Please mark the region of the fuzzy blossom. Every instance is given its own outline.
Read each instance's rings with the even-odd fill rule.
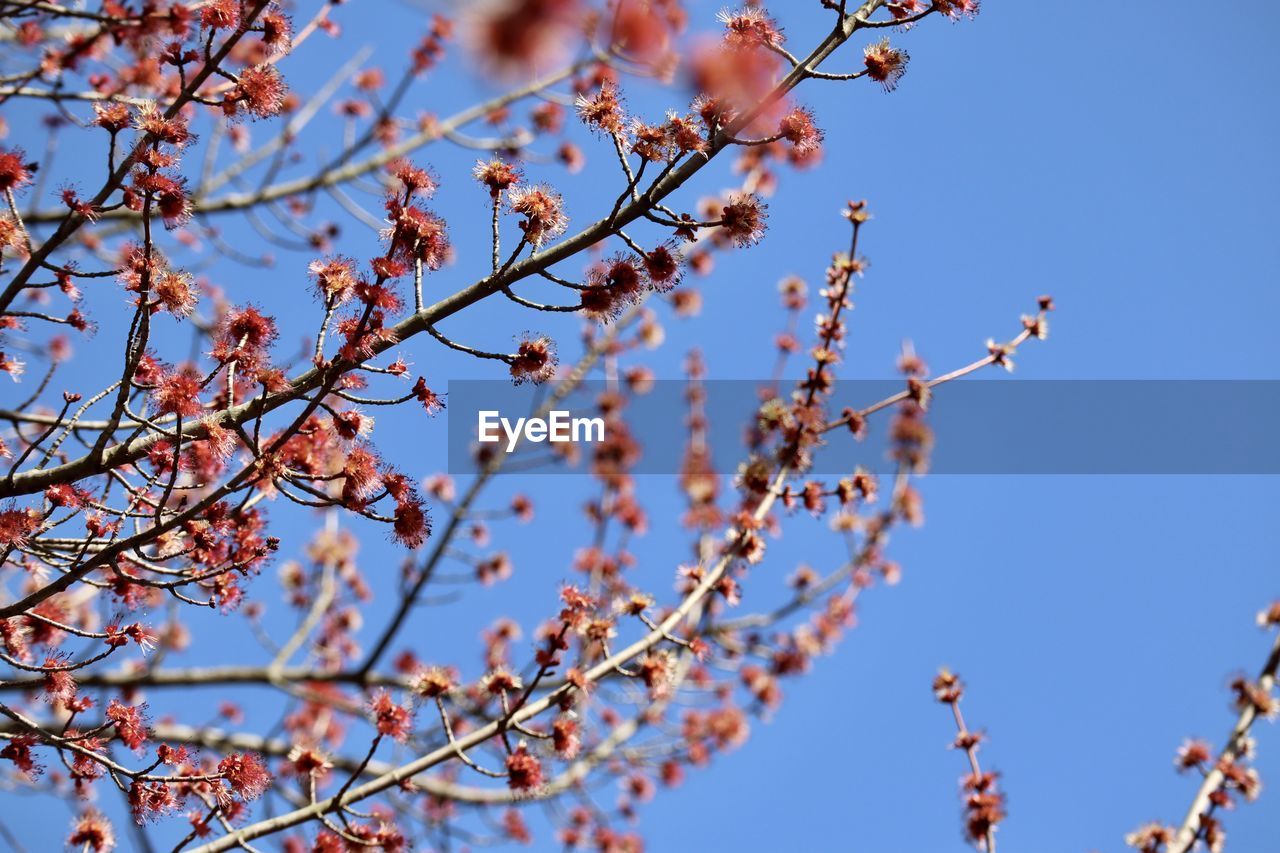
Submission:
[[[190,370],[163,373],[158,379],[152,393],[152,398],[159,414],[175,414],[185,418],[194,417],[203,412],[203,405],[199,398],[201,379]]]
[[[7,373],[14,382],[19,382],[22,375],[25,371],[26,363],[20,360],[10,357],[0,350],[0,373]]]
[[[223,111],[228,117],[237,115],[241,107],[255,118],[268,118],[279,114],[284,108],[287,86],[275,64],[264,63],[246,69],[240,73],[238,81],[234,88],[225,98],[222,105]]]
[[[933,5],[936,10],[954,20],[964,17],[971,19],[975,18],[980,10],[980,0],[934,0]]]
[[[407,478],[393,471],[383,473],[383,485],[397,505],[393,515],[393,528],[394,538],[401,544],[411,549],[420,547],[431,534],[431,523],[419,495]]]
[[[528,187],[522,187],[508,191],[508,205],[512,212],[524,217],[519,226],[524,233],[525,239],[536,247],[540,247],[548,240],[559,236],[567,229],[568,219],[563,210],[563,200],[559,193],[547,186],[539,184]]]
[[[398,181],[408,194],[417,196],[421,198],[429,198],[434,195],[438,186],[437,180],[428,170],[415,166],[407,159],[401,158],[392,162],[387,168],[388,173]]]
[[[527,791],[538,788],[543,782],[543,773],[540,761],[528,751],[527,745],[522,741],[508,757],[506,763],[509,787],[516,791]]]
[[[445,408],[445,403],[438,393],[431,390],[427,385],[424,377],[419,377],[411,391],[413,395],[422,405],[429,415],[434,415]]]
[[[210,354],[216,360],[223,363],[236,362],[239,370],[252,375],[266,365],[268,350],[278,336],[274,319],[262,314],[257,308],[250,306],[245,308],[232,310],[226,314],[215,333],[214,346]]]
[[[43,519],[40,512],[34,508],[20,508],[11,505],[0,510],[0,547],[12,547],[25,545],[31,535],[41,528]]]
[[[609,135],[621,134],[625,120],[625,114],[623,110],[616,85],[606,80],[596,94],[589,96],[585,94],[579,96],[575,104],[579,118],[591,129]]]
[[[889,39],[885,39],[867,46],[864,50],[864,61],[868,76],[882,85],[886,91],[893,91],[904,74],[910,58],[907,52],[890,46]]]
[[[132,706],[123,704],[117,699],[112,699],[105,712],[105,718],[113,724],[120,739],[131,749],[136,751],[140,749],[147,740],[148,734],[142,706]]]
[[[109,820],[98,810],[90,808],[78,816],[72,826],[72,830],[67,840],[67,847],[74,850],[89,851],[93,853],[106,853],[116,848],[116,840],[113,828]]]
[[[644,270],[650,286],[656,292],[664,293],[679,285],[682,274],[682,258],[669,244],[663,244],[646,254],[643,259]]]
[[[383,236],[390,244],[389,257],[407,264],[421,262],[427,269],[438,270],[448,258],[451,250],[445,221],[437,215],[415,204],[401,205],[397,199],[388,199],[387,206],[392,227],[384,231]],[[393,278],[401,272],[384,267],[378,272]]]
[[[380,691],[374,698],[370,704],[370,710],[373,715],[376,729],[379,735],[390,737],[400,742],[404,742],[412,732],[412,713],[407,707],[395,703],[386,691]]]
[[[491,196],[496,202],[501,193],[519,182],[520,176],[519,170],[514,166],[498,158],[486,161],[482,160],[478,161],[473,169],[473,175],[476,180],[487,188]]]
[[[753,6],[734,12],[723,10],[717,15],[717,20],[725,25],[724,41],[728,46],[736,48],[765,47],[780,47],[783,41],[781,27],[762,10]]]
[[[1210,745],[1205,741],[1197,739],[1187,739],[1178,750],[1174,761],[1176,769],[1181,773],[1194,769],[1203,769],[1212,759],[1212,750]]]
[[[259,756],[247,753],[232,753],[221,760],[216,768],[230,786],[231,791],[245,800],[253,800],[262,795],[271,784],[272,778]]]
[[[308,272],[315,284],[316,292],[329,304],[339,304],[349,299],[356,287],[358,280],[355,261],[344,256],[330,256],[322,259],[313,260],[308,266]]]
[[[747,247],[758,243],[766,231],[767,205],[756,196],[751,194],[735,194],[722,208],[720,218],[720,227],[731,242],[738,247]]]
[[[427,698],[435,698],[446,694],[455,687],[454,680],[450,672],[443,667],[435,666],[425,668],[416,675],[414,688],[417,693]]]
[[[886,8],[897,22],[917,15],[921,15],[933,8],[931,0],[897,0],[886,4]]]
[[[557,718],[552,724],[551,741],[556,755],[563,760],[572,760],[577,757],[581,747],[581,739],[578,729],[578,722],[570,716],[564,715]]]
[[[550,338],[543,336],[535,337],[527,336],[520,340],[517,351],[510,359],[510,373],[517,385],[526,382],[539,384],[551,378],[554,374],[557,365],[554,342]]]
[[[26,162],[26,152],[20,148],[0,148],[0,193],[9,193],[30,183],[37,164]]]
[[[803,107],[796,107],[780,119],[777,134],[791,144],[795,155],[807,155],[819,149],[823,139],[823,132],[815,124],[812,111]]]
[[[201,10],[201,25],[205,28],[213,30],[230,29],[235,27],[240,21],[240,3],[236,0],[210,0]]]
[[[154,277],[152,288],[156,301],[152,306],[152,311],[165,310],[178,319],[188,317],[194,310],[198,301],[194,281],[190,274],[180,271],[165,270]]]
[[[165,815],[178,807],[179,803],[173,792],[173,787],[162,782],[143,782],[135,779],[130,786],[128,793],[130,809],[136,823],[142,825]],[[231,759],[223,759],[225,763]]]
[[[94,117],[92,124],[102,128],[113,134],[117,133],[130,126],[132,120],[129,105],[116,102],[107,103],[99,102],[93,105]]]
[[[17,769],[31,780],[38,778],[43,772],[43,766],[37,762],[32,753],[32,748],[37,742],[35,737],[30,735],[19,735],[8,740],[0,751],[0,759],[5,759],[13,763]]]
[[[1144,825],[1125,836],[1125,844],[1144,853],[1160,853],[1173,841],[1175,833],[1173,828],[1155,822]]]

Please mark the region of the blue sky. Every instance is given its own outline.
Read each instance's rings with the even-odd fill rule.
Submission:
[[[980,356],[987,336],[1010,337],[1040,292],[1057,297],[1050,341],[1023,350],[1016,378],[1275,378],[1280,341],[1269,328],[1280,306],[1280,243],[1273,234],[1280,123],[1274,103],[1280,9],[1161,5],[1155,8],[989,1],[973,23],[930,21],[898,40],[913,56],[899,91],[813,81],[801,93],[826,131],[826,161],[819,170],[785,175],[762,246],[718,260],[697,321],[669,321],[667,347],[647,362],[672,379],[690,346],[704,350],[711,378],[756,378],[772,367],[777,279],[794,272],[815,283],[848,227],[836,215],[847,198],[867,198],[876,217],[863,235],[872,266],[855,300],[846,375],[885,378],[905,337],[939,370]],[[904,581],[863,598],[859,627],[807,679],[785,682],[786,701],[770,722],[754,722],[751,742],[642,809],[651,849],[852,849],[907,853],[962,849],[957,788],[963,757],[945,749],[953,733],[946,709],[933,703],[928,683],[939,664],[959,670],[971,686],[965,715],[991,735],[983,760],[1003,773],[1011,813],[999,836],[1003,849],[1042,853],[1121,848],[1123,834],[1149,819],[1180,820],[1195,785],[1172,771],[1173,752],[1186,735],[1220,741],[1232,722],[1225,686],[1233,671],[1257,667],[1267,647],[1252,615],[1280,593],[1275,574],[1277,480],[1265,477],[939,477],[922,481],[928,524],[894,535],[890,555],[904,565]],[[480,646],[450,639],[508,612],[532,620],[553,610],[555,583],[568,576],[584,480],[543,477],[527,487],[539,505],[536,524],[494,532],[514,554],[536,552],[504,587],[467,593],[465,612],[424,611],[410,633],[423,659],[458,660],[478,675]],[[420,156],[446,179],[435,206],[450,219],[460,262],[429,279],[431,293],[447,293],[473,280],[484,259],[485,200],[463,175],[474,155],[441,147]],[[316,62],[304,51],[283,67],[298,90],[313,89],[349,51],[373,43],[392,78],[421,12],[388,2],[363,17],[357,4],[338,9],[344,48]],[[280,253],[271,272],[219,264],[211,274],[233,296],[285,312],[300,336],[318,311],[300,297],[307,255]],[[653,588],[664,592],[687,547],[684,534],[668,521],[680,504],[671,478],[644,480],[652,530],[634,546]],[[380,419],[379,445],[417,477],[443,467],[443,419],[428,424],[415,412]],[[751,581],[774,591],[799,561],[834,569],[842,546],[797,516]],[[500,349],[531,321],[514,309],[486,305],[447,321],[446,332],[481,348]],[[1280,833],[1280,811],[1265,798],[1228,816],[1227,828],[1235,851],[1269,850]],[[587,171],[570,179],[548,168],[581,223],[607,203],[591,189],[614,180],[608,151],[595,147]],[[491,375],[492,370],[417,339],[403,349],[429,381]],[[399,553],[375,533],[365,539],[361,561],[380,595],[365,622],[376,626],[391,594]],[[488,89],[437,75],[420,89],[413,106],[444,113]],[[791,44],[806,45],[828,22],[809,2],[784,4]],[[1263,725],[1258,763],[1264,782],[1280,777],[1280,734]],[[197,637],[223,636],[243,621],[199,613],[191,618]],[[286,513],[284,555],[298,556],[312,521]],[[372,233],[353,223],[338,245],[357,257],[371,254]],[[23,820],[26,839],[55,844],[65,825],[55,803],[49,831]],[[722,164],[680,196],[688,202],[727,183]],[[832,70],[853,68],[860,53],[850,44],[833,57]],[[230,647],[243,660],[261,659],[247,633]],[[692,15],[707,27],[720,4],[693,2]],[[255,588],[279,611],[269,574]],[[224,648],[190,654],[193,664],[226,656]],[[568,343],[573,326],[538,322]],[[225,220],[228,235],[248,235],[242,224]],[[106,352],[103,333],[82,352]],[[206,691],[184,702],[217,701]],[[27,131],[10,116],[17,140]]]

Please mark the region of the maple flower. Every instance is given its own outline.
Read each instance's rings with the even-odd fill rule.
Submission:
[[[1159,853],[1174,839],[1174,829],[1155,822],[1144,825],[1135,831],[1125,836],[1125,843],[1145,853]]]
[[[514,790],[525,791],[539,787],[543,782],[542,766],[539,760],[528,752],[527,745],[522,741],[508,757],[506,763],[509,787]]]
[[[980,10],[980,0],[934,0],[934,6],[938,11],[954,20],[964,17],[972,19],[976,17]]]
[[[510,363],[510,373],[517,385],[522,384],[527,381],[539,385],[553,376],[557,365],[554,342],[550,338],[543,336],[535,337],[527,336],[519,341],[518,348]]]
[[[281,53],[290,46],[292,34],[292,22],[287,16],[276,11],[269,11],[260,18],[262,29],[262,41],[270,49],[273,54]]]
[[[726,29],[724,40],[731,47],[740,48],[764,46],[780,46],[783,40],[781,28],[760,8],[747,8],[736,12],[724,10],[717,14],[717,19],[724,24]]]
[[[240,371],[250,374],[256,374],[260,368],[266,366],[267,351],[277,338],[276,324],[272,318],[264,315],[253,306],[241,309],[233,309],[226,314],[215,332],[213,349],[210,354],[215,360],[224,363],[235,361]]]
[[[373,715],[376,729],[380,735],[391,737],[400,742],[404,742],[412,732],[412,712],[406,707],[395,703],[387,691],[379,691],[370,704],[370,709]]]
[[[194,310],[198,302],[193,277],[186,272],[166,271],[156,276],[152,290],[158,301],[153,310],[164,309],[174,316],[180,318],[188,317]]]
[[[434,176],[427,170],[416,166],[406,159],[400,158],[388,165],[387,170],[391,175],[399,181],[408,193],[418,195],[425,198],[430,198],[435,193],[438,183]]]
[[[78,816],[73,824],[71,833],[67,840],[67,845],[70,849],[93,851],[93,853],[106,853],[116,848],[115,835],[110,821],[100,812],[92,807]]]
[[[105,103],[94,103],[94,117],[93,124],[103,128],[114,134],[119,132],[128,127],[132,120],[129,105],[117,102]]]
[[[1208,743],[1202,740],[1187,739],[1178,750],[1174,762],[1178,772],[1181,773],[1191,769],[1198,769],[1203,767],[1211,761],[1212,757],[1211,747]]]
[[[19,735],[10,739],[0,750],[0,758],[9,760],[24,774],[33,781],[43,772],[43,768],[34,758],[30,748],[37,742],[35,737],[31,735]]]
[[[46,656],[44,664],[45,670],[43,680],[44,694],[47,701],[52,705],[65,704],[73,700],[77,692],[77,685],[72,673],[68,668],[68,658],[62,653],[51,653]]]
[[[224,111],[233,116],[238,106],[242,104],[249,113],[258,118],[266,118],[279,114],[284,106],[287,86],[275,65],[265,63],[244,70],[240,74],[238,83],[224,102]]]
[[[508,191],[508,205],[513,212],[524,217],[519,226],[525,234],[525,238],[537,248],[550,239],[557,237],[567,229],[568,217],[564,214],[562,197],[548,186],[539,184],[534,186],[517,188]]]
[[[22,375],[25,371],[26,364],[22,361],[8,356],[2,351],[0,351],[0,373],[7,373],[14,382],[19,382]]]
[[[454,681],[449,671],[442,667],[435,666],[426,668],[417,674],[415,681],[415,690],[421,695],[428,698],[433,698],[444,695],[454,687]]]
[[[158,378],[151,395],[160,414],[175,414],[185,418],[193,417],[203,412],[203,406],[199,398],[202,380],[192,372],[185,370],[165,373]]]
[[[210,0],[201,10],[201,23],[203,27],[216,30],[234,28],[240,21],[240,3],[236,0]]]
[[[315,283],[316,290],[325,301],[337,304],[344,302],[351,296],[357,283],[356,265],[354,260],[341,256],[331,256],[321,259],[313,260],[308,266],[308,273]]]
[[[606,80],[601,86],[598,92],[593,96],[581,95],[577,98],[575,105],[579,117],[589,128],[612,135],[621,133],[625,117],[618,94],[616,85]]]
[[[428,388],[424,377],[418,377],[411,393],[423,406],[429,415],[434,415],[445,408],[445,404],[440,395]]]
[[[666,292],[677,286],[680,282],[682,271],[681,259],[670,245],[663,244],[644,255],[643,260],[644,269],[650,288],[657,292]]]
[[[889,39],[885,39],[867,46],[864,50],[864,61],[869,77],[882,84],[886,91],[893,91],[904,74],[910,58],[907,52],[890,46]]]
[[[130,749],[139,750],[147,740],[147,728],[142,712],[142,706],[131,706],[123,704],[117,699],[112,699],[105,712],[105,718],[113,724],[119,737]]]
[[[581,743],[577,721],[569,716],[560,716],[552,723],[552,746],[558,757],[565,760],[573,760],[580,751]]]
[[[721,227],[732,243],[740,248],[757,244],[766,232],[767,206],[757,196],[749,194],[734,194],[723,207],[720,217]]]
[[[492,198],[496,200],[502,192],[519,182],[520,174],[516,167],[500,159],[496,158],[488,161],[478,160],[473,170],[473,175],[476,180],[487,188]]]
[[[26,152],[21,148],[0,148],[0,192],[10,192],[20,188],[31,182],[37,164],[26,162]]]
[[[431,534],[431,524],[420,502],[414,497],[398,501],[394,515],[393,531],[395,539],[403,545],[411,549],[420,547]]]
[[[128,793],[128,799],[135,822],[139,825],[158,818],[178,807],[179,803],[170,785],[160,782],[147,783],[136,780],[131,783]]]
[[[234,793],[246,800],[256,799],[270,786],[272,779],[259,756],[247,753],[232,753],[221,760],[217,766],[217,770],[227,782]]]
[[[818,149],[821,145],[823,133],[815,124],[812,111],[804,107],[797,106],[780,119],[777,133],[793,146],[793,151],[798,155],[807,155]]]

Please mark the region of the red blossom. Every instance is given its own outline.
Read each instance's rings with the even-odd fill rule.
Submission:
[[[163,414],[175,414],[185,418],[192,418],[203,412],[203,406],[199,398],[201,387],[201,379],[192,372],[185,370],[163,374],[157,381],[152,396],[158,411]]]
[[[114,830],[109,820],[98,809],[90,808],[78,816],[72,826],[72,830],[67,840],[67,846],[72,849],[90,851],[94,853],[105,853],[114,849],[116,845]]]
[[[132,706],[123,704],[117,699],[112,699],[105,712],[105,718],[113,724],[120,739],[131,749],[139,751],[148,738],[147,726],[143,714],[143,706]]]
[[[232,753],[221,760],[217,766],[217,770],[223,777],[230,787],[231,791],[245,800],[253,800],[262,795],[271,784],[272,779],[261,759],[257,756],[249,753]]]
[[[408,708],[402,705],[395,703],[386,691],[380,691],[370,703],[370,710],[373,715],[376,730],[381,735],[389,737],[401,742],[405,741],[412,732],[412,714]]]
[[[556,368],[556,359],[554,343],[548,337],[525,337],[519,341],[517,351],[510,363],[510,373],[517,385],[526,382],[540,384],[553,376]]]
[[[542,785],[543,777],[542,766],[538,759],[529,753],[526,745],[522,742],[517,747],[507,758],[506,765],[508,776],[508,785],[512,790],[521,791],[526,791],[534,789]]]
[[[144,782],[136,780],[129,786],[128,799],[135,822],[140,825],[164,816],[179,807],[180,803],[171,786],[162,782]]]
[[[36,779],[43,771],[43,767],[37,762],[32,754],[31,748],[37,743],[37,739],[31,735],[18,735],[9,739],[7,743],[0,750],[0,758],[9,760],[24,774],[31,780]]]
[[[11,192],[20,188],[30,183],[37,164],[26,161],[26,155],[22,148],[0,148],[0,193]]]
[[[563,233],[567,229],[568,218],[563,211],[563,201],[560,194],[545,185],[527,186],[508,190],[508,205],[513,212],[523,217],[519,225],[527,241],[537,247]]]
[[[907,52],[890,46],[888,38],[867,46],[864,50],[864,60],[868,76],[872,79],[882,84],[886,91],[893,91],[904,74],[910,58]]]

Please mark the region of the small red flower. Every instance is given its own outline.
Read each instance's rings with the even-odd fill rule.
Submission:
[[[234,793],[246,800],[256,799],[270,786],[272,779],[261,759],[256,755],[245,753],[234,753],[220,760],[217,768]]]
[[[477,161],[473,171],[473,177],[487,188],[492,198],[496,200],[502,192],[519,182],[520,174],[517,168],[497,158],[487,161]]]
[[[760,241],[766,231],[767,207],[757,196],[746,194],[739,194],[732,197],[723,207],[720,218],[723,231],[734,245],[741,247],[748,247]]]
[[[526,745],[522,741],[513,752],[507,758],[506,765],[508,776],[508,784],[511,789],[518,791],[526,791],[539,787],[543,782],[543,776],[541,764],[538,759],[529,753]]]
[[[107,853],[115,848],[116,840],[111,823],[102,813],[91,807],[79,816],[73,824],[72,831],[67,840],[67,846],[72,849],[93,851],[93,853]]]
[[[380,735],[387,736],[401,742],[405,741],[412,732],[412,712],[404,706],[395,703],[386,691],[380,691],[374,698],[370,704],[370,709],[374,716],[375,727]]]
[[[867,46],[864,50],[864,60],[868,75],[872,79],[882,84],[886,91],[893,91],[904,74],[910,58],[907,52],[890,46],[888,38]]]
[[[508,205],[513,212],[524,217],[523,221],[519,223],[526,239],[536,247],[540,246],[548,240],[557,237],[567,229],[568,218],[563,211],[563,200],[559,193],[544,185],[536,185],[531,187],[508,190]]]
[[[429,415],[434,415],[445,408],[444,402],[438,394],[428,388],[423,377],[419,377],[413,387],[412,392],[414,396],[423,406]]]
[[[105,712],[105,718],[113,724],[120,739],[131,749],[136,751],[141,748],[148,738],[146,723],[144,719],[142,706],[131,706],[123,704],[117,699],[112,699]]]
[[[157,380],[152,396],[158,412],[162,414],[176,414],[186,419],[199,415],[204,409],[198,395],[201,388],[201,379],[190,372],[184,371],[166,373]]]
[[[26,162],[26,156],[24,150],[20,148],[0,148],[0,192],[9,192],[20,188],[31,182],[33,173],[38,166],[34,163]]]

